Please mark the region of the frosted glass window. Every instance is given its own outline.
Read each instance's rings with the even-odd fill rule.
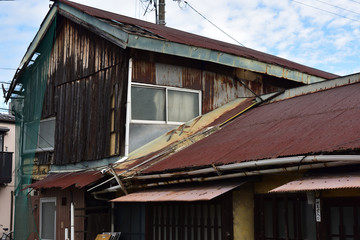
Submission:
[[[355,225],[354,218],[354,212],[353,207],[343,207],[343,217],[344,225],[343,223],[345,230],[345,235],[353,235],[354,233],[354,223]]]
[[[165,103],[166,100],[165,95],[165,89],[152,88],[132,86],[131,90],[132,112],[131,110],[132,115],[132,119],[137,120],[147,120],[164,121],[166,120]]]
[[[40,133],[38,141],[38,148],[44,149],[53,148],[54,144],[55,130],[55,119],[52,119],[50,120],[41,121],[40,124]]]
[[[40,219],[41,229],[40,234],[41,232],[41,239],[46,240],[55,240],[55,230],[56,210],[56,200],[45,199],[41,199],[41,214]]]
[[[51,118],[49,119],[45,119],[40,121],[40,123],[35,122],[25,123],[25,151],[46,151],[53,150],[54,146],[55,132],[55,118]]]
[[[199,115],[199,97],[198,93],[179,91],[168,90],[168,112],[169,110],[168,119],[169,121],[180,122],[185,122],[190,120]]]

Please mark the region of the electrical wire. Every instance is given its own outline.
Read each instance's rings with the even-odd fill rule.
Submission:
[[[355,19],[344,16],[330,11],[320,8],[307,4],[294,0],[290,0],[293,2],[309,7],[315,9],[325,12],[341,17],[352,21],[360,22],[360,20]]]
[[[336,8],[349,12],[356,14],[356,15],[360,15],[360,13],[350,10],[340,7],[336,5],[331,4],[321,0],[314,0],[322,3],[333,7]]]
[[[16,68],[12,68],[0,67],[0,70],[18,70]],[[0,1],[1,1],[2,0],[0,0]]]
[[[188,6],[194,11],[207,21],[223,33],[233,40],[241,46],[245,46],[243,44],[234,38],[219,27],[216,25],[202,14],[193,7],[186,1],[183,2]]]
[[[360,2],[353,0],[348,0],[355,3],[360,4]]]

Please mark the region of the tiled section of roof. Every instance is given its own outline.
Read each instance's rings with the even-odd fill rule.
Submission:
[[[358,150],[360,146],[360,125],[358,121],[360,117],[360,82],[344,86],[300,96],[285,100],[257,107],[240,116],[217,132],[156,164],[146,170],[146,172],[160,172],[170,170],[213,165],[218,165],[247,161],[319,153],[327,153],[350,150]]]
[[[15,122],[15,117],[12,115],[8,114],[0,113],[0,122]]]
[[[288,60],[241,46],[223,42],[182,31],[168,27],[147,22],[98,9],[65,0],[57,1],[66,4],[96,18],[112,21],[114,23],[121,23],[122,25],[132,25],[131,32],[135,34],[143,35],[145,30],[149,34],[165,40],[177,43],[214,50],[247,58],[252,59],[271,64],[273,64],[306,73],[326,79],[332,79],[338,77],[336,75],[302,65]]]

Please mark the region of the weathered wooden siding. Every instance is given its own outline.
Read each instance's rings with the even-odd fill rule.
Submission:
[[[113,133],[117,139],[113,154],[118,155],[123,154],[123,145],[125,122],[125,107],[128,63],[125,51],[67,19],[59,19],[60,24],[57,31],[56,40],[50,59],[49,78],[43,109],[42,118],[56,116],[55,145],[54,164],[61,164],[74,163],[110,157],[110,137]],[[112,99],[114,99],[115,107],[111,105]],[[112,121],[114,128],[110,129]]]
[[[254,96],[252,92],[243,86],[244,83],[253,91],[257,94],[263,94],[276,91],[283,88],[276,87],[270,84],[265,79],[263,75],[239,69],[233,69],[228,67],[214,66],[214,64],[200,64],[193,60],[175,59],[169,56],[167,62],[163,56],[157,57],[150,53],[145,53],[140,56],[140,54],[134,54],[133,78],[132,81],[135,82],[192,89],[202,91],[202,112],[206,113],[215,109],[237,98],[244,97],[250,97]]]
[[[70,233],[71,226],[70,221],[70,205],[72,200],[74,202],[75,212],[75,239],[80,240],[84,240],[84,229],[85,231],[84,220],[85,212],[84,189],[80,189],[70,188],[66,190],[61,191],[55,188],[50,189],[45,189],[41,191],[39,195],[32,197],[32,207],[36,224],[39,229],[40,219],[40,198],[56,198],[56,239],[65,239],[65,228],[68,228]],[[29,239],[32,240],[39,239],[36,233],[33,233]]]

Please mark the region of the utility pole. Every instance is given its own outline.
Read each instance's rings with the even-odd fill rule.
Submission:
[[[166,24],[165,19],[165,0],[159,0],[159,9],[157,21],[157,24],[164,25]]]

